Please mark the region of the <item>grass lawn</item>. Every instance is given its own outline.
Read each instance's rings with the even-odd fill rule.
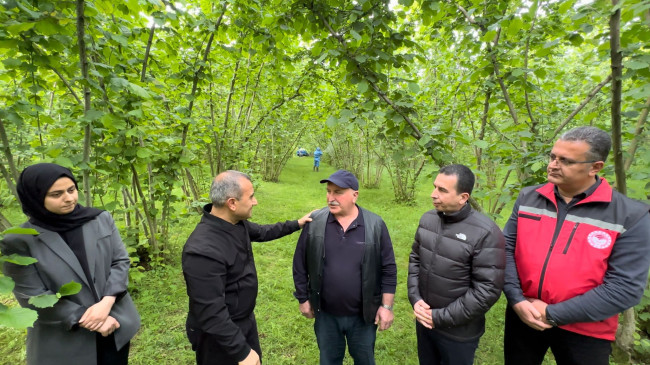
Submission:
[[[132,294],[142,317],[142,328],[133,340],[131,350],[131,364],[194,364],[194,355],[185,336],[184,326],[187,308],[187,299],[180,264],[180,253],[185,240],[199,220],[199,215],[193,215],[181,220],[182,224],[173,229],[175,239],[169,261],[146,273],[144,278],[133,284]],[[259,293],[256,310],[265,364],[318,364],[318,351],[313,330],[313,322],[300,316],[297,301],[293,298],[292,257],[299,232],[275,241],[253,244],[259,279]],[[390,182],[386,178],[379,189],[360,189],[358,204],[382,216],[388,227],[393,242],[398,269],[398,282],[395,307],[395,322],[389,330],[378,333],[376,345],[377,364],[417,364],[417,356],[414,319],[407,297],[406,281],[409,255],[413,238],[420,216],[433,207],[429,197],[432,187],[430,178],[423,178],[419,185],[416,206],[405,206],[394,203]],[[259,204],[253,211],[252,221],[263,224],[298,218],[309,211],[326,206],[325,187],[318,182],[335,170],[322,163],[319,172],[312,172],[312,158],[294,158],[289,161],[278,183],[267,183],[255,179],[256,194]],[[476,364],[499,364],[503,362],[502,343],[505,301],[503,297],[487,314],[487,328],[476,355]],[[24,331],[0,328],[0,364],[24,363]],[[10,297],[0,297],[1,303],[16,305]],[[210,181],[201,183],[206,195]],[[353,364],[348,355],[344,364]],[[506,219],[501,219],[498,223],[501,228]]]

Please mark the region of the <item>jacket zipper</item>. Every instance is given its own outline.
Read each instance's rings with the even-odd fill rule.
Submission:
[[[575,224],[572,231],[570,235],[567,243],[564,249],[563,254],[566,254],[572,242],[572,240],[579,224],[580,223],[575,223]]]
[[[564,221],[560,223],[556,219],[555,231],[549,248],[547,254],[541,271],[539,284],[538,289],[538,294],[537,298],[542,300],[542,289],[545,276],[546,269],[552,253],[553,249],[562,227]],[[560,209],[557,207],[556,205],[556,209]]]

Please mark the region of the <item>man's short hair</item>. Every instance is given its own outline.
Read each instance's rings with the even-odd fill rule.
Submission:
[[[449,175],[453,175],[457,176],[457,182],[456,187],[457,193],[467,193],[471,195],[474,186],[475,180],[475,176],[473,172],[466,166],[461,164],[451,164],[453,165],[444,166],[439,170],[439,174]]]
[[[243,177],[251,182],[250,176],[244,173],[234,170],[229,170],[220,174],[213,180],[210,191],[210,197],[212,204],[216,207],[221,207],[225,206],[227,200],[231,198],[241,199],[243,194],[240,181]]]
[[[564,133],[560,138],[560,140],[567,141],[584,141],[591,147],[587,154],[587,160],[592,161],[606,161],[611,148],[611,138],[608,133],[599,128],[590,126],[582,126],[570,130]]]

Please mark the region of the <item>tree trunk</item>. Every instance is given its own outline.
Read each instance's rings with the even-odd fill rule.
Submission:
[[[237,75],[240,63],[239,59],[235,65],[228,95],[225,108],[223,125],[222,130],[222,134],[221,138],[219,142],[220,144],[218,148],[220,152],[223,152],[226,142],[228,138],[228,124],[231,111],[230,110],[233,96],[235,92],[235,88]],[[230,160],[225,162],[227,162],[227,166],[230,166],[234,161]],[[222,162],[223,160],[223,154],[220,155]]]
[[[620,49],[620,21],[621,13],[620,8],[617,8],[618,0],[612,0],[612,7],[616,9],[611,15],[609,24],[610,28],[610,52],[612,76],[612,96],[611,109],[612,139],[616,185],[617,190],[622,194],[626,195],[626,181],[621,144],[621,104],[622,82],[622,53]],[[616,345],[629,357],[633,349],[634,344],[635,320],[634,308],[630,308],[624,312],[622,325],[620,327],[616,337]]]
[[[85,33],[84,0],[77,0],[76,6],[77,24],[77,33],[78,41],[80,66],[82,78],[85,82],[83,84],[84,111],[85,116],[91,108],[90,90],[88,86],[88,59],[86,54]],[[90,186],[90,172],[89,168],[90,150],[92,128],[91,127],[92,122],[88,121],[84,129],[83,160],[83,182],[85,199],[85,203],[88,207],[92,206],[92,196]]]
[[[147,200],[143,193],[136,169],[135,170],[135,165],[131,164],[131,168],[133,176],[134,185],[141,200],[146,220],[149,227],[149,240],[153,253],[153,254],[157,254],[159,250],[156,235],[157,230],[155,225],[155,221],[152,219],[152,215],[149,209]]]
[[[3,145],[3,153],[9,167],[9,171],[6,170],[3,165],[1,165],[3,177],[4,177],[10,190],[15,197],[18,198],[15,184],[19,176],[18,171],[15,165],[8,139],[2,118],[0,118],[0,139]]]
[[[4,231],[7,229],[12,227],[12,225],[6,217],[0,212],[0,232]]]
[[[634,159],[634,155],[638,147],[639,140],[641,139],[644,130],[644,126],[647,120],[650,109],[650,98],[649,96],[637,121],[634,137],[628,149],[627,158],[624,164],[624,170],[628,171]]]

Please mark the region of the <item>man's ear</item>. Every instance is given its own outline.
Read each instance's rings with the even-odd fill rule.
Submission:
[[[234,198],[228,198],[226,202],[227,207],[232,211],[235,211],[236,209],[236,199]]]
[[[461,196],[461,204],[465,204],[469,199],[470,198],[470,194],[466,192],[464,192],[460,194]]]
[[[598,174],[604,167],[604,162],[602,161],[598,161],[593,163],[589,171],[589,175],[592,176],[594,176]]]

